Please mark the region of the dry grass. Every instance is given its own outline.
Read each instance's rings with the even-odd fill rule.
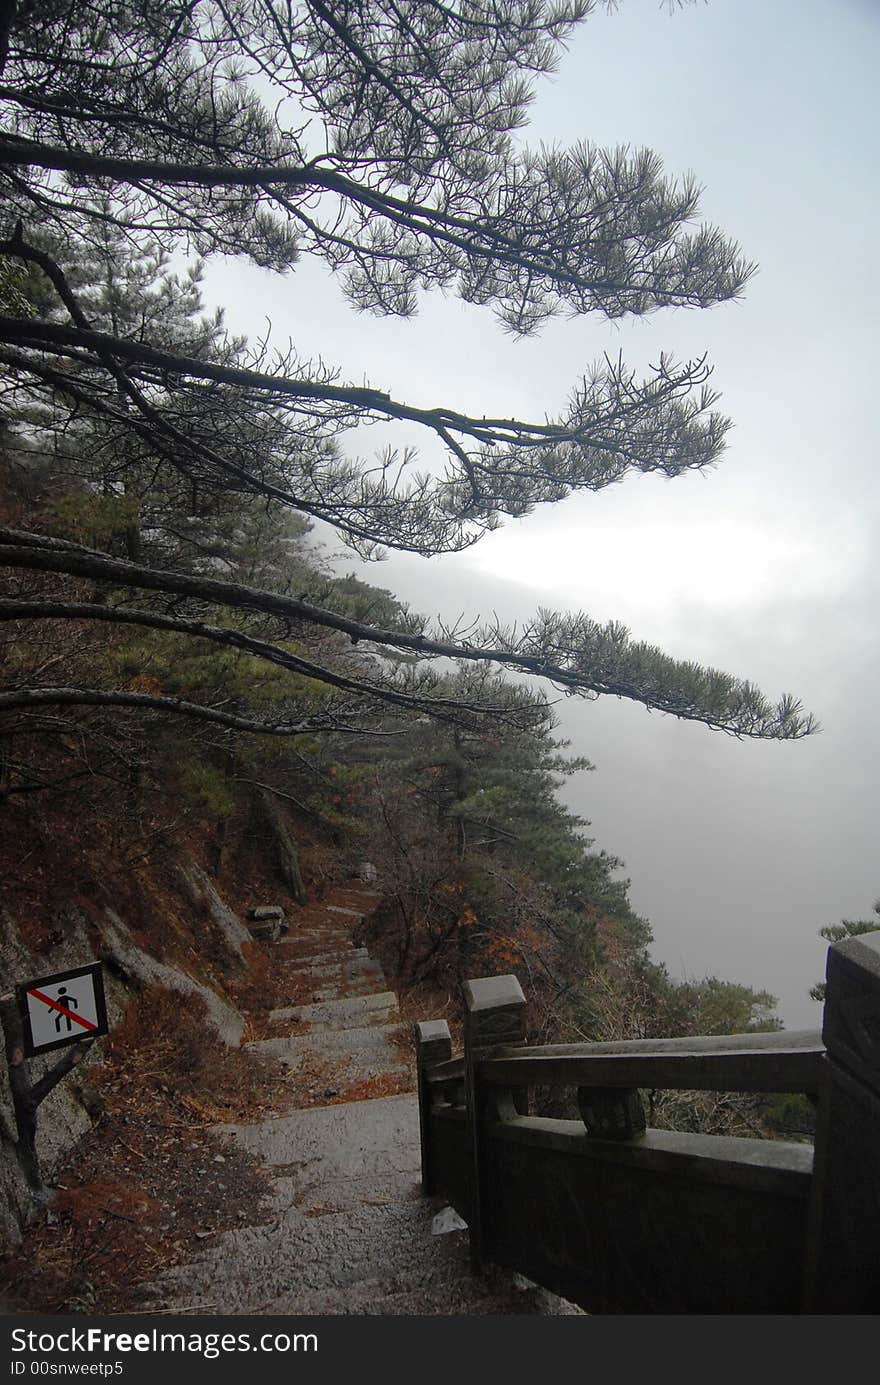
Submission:
[[[301,1091],[297,1098],[296,1109],[306,1109],[314,1107],[323,1107],[411,1093],[414,1089],[414,1080],[409,1071],[383,1072],[347,1085],[343,1079],[336,1079],[338,1086],[333,1085],[332,1071],[328,1070],[319,1080],[328,1082],[329,1086],[312,1091]]]
[[[246,964],[246,970],[242,976],[228,979],[225,984],[225,992],[234,1005],[247,1016],[250,1025],[255,1031],[271,1010],[286,1004],[287,987],[283,969],[279,965],[277,955],[270,950],[271,945],[256,941],[243,944],[243,954]]]
[[[203,1119],[234,1121],[250,1118],[272,1109],[283,1075],[280,1065],[224,1045],[214,1033],[204,1001],[198,995],[185,997],[159,986],[150,986],[132,1003],[124,1019],[109,1038],[102,1085],[108,1093],[137,1083],[146,1094],[161,1093],[172,1098]]]
[[[453,1056],[463,1051],[463,1031],[462,1004],[460,992],[450,990],[431,982],[425,982],[398,992],[398,998],[401,1020],[411,1026],[420,1021],[433,1020],[447,1020],[451,1035]],[[390,981],[389,988],[394,990],[394,985]]]

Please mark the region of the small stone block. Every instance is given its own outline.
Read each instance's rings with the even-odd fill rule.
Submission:
[[[419,1068],[445,1061],[451,1057],[451,1039],[448,1023],[444,1020],[416,1022],[414,1028]]]
[[[526,1002],[518,979],[513,974],[465,981],[463,988],[466,1009],[469,1014],[475,1014],[485,1010],[523,1006]]]
[[[880,929],[872,932],[851,937],[833,944],[829,951],[832,955],[845,958],[865,974],[866,978],[871,977],[880,984]]]
[[[249,926],[249,931],[256,940],[277,942],[282,934],[283,925],[276,917],[259,922],[252,922]]]
[[[519,1042],[522,1038],[526,1003],[520,984],[515,976],[507,975],[472,980],[464,983],[463,990],[466,1013],[466,1029],[468,1043],[471,1047]]]
[[[447,1206],[434,1216],[431,1226],[431,1232],[433,1236],[443,1235],[468,1229],[467,1224],[459,1215],[452,1206]]]
[[[840,1062],[876,1092],[880,1090],[880,931],[847,938],[829,948],[827,960],[827,988],[823,1024],[823,1037],[830,1058]]]

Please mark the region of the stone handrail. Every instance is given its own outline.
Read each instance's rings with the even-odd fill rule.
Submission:
[[[880,931],[829,948],[823,1030],[661,1040],[524,1047],[525,1000],[515,976],[485,978],[465,983],[465,1052],[454,1060],[448,1028],[443,1021],[416,1025],[424,1192],[444,1195],[467,1221],[475,1270],[489,1260],[515,1269],[594,1312],[875,1312],[880,1306],[880,985]],[[807,1094],[817,1106],[816,1155],[808,1144],[647,1130],[639,1089],[651,1088]],[[575,1088],[580,1122],[528,1115],[528,1088]]]
[[[509,1048],[481,1063],[481,1074],[487,1082],[514,1085],[561,1085],[742,1091],[817,1094],[824,1046],[818,1031],[780,1031],[721,1037],[700,1037],[686,1040],[634,1041],[630,1043],[545,1046],[539,1049]]]

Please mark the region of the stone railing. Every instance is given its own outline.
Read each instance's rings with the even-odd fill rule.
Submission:
[[[823,1032],[789,1032],[686,1039],[524,1047],[525,1000],[515,976],[492,977],[465,983],[465,1055],[453,1060],[448,1026],[441,1020],[417,1024],[423,1189],[448,1199],[468,1224],[474,1269],[489,1261],[515,1270],[594,1313],[872,1313],[880,1308],[880,943],[879,932],[847,940],[829,948]],[[816,1145],[646,1129],[639,1090],[670,1089],[807,1094],[817,1105]],[[582,1120],[561,1120],[529,1115],[529,1088],[573,1089]]]

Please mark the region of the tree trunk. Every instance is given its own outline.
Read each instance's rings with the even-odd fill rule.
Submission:
[[[296,903],[304,905],[307,901],[307,893],[300,873],[297,848],[274,798],[269,790],[259,787],[254,790],[254,801],[257,811],[257,817],[271,845],[276,869],[281,880]]]

